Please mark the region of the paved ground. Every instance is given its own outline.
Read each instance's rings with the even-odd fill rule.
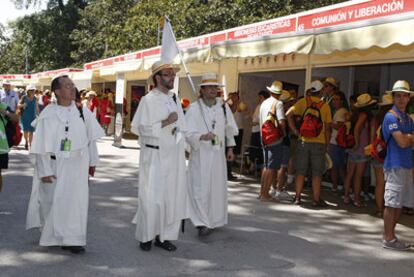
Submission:
[[[0,276],[209,276],[414,276],[414,252],[400,253],[383,250],[380,246],[382,221],[371,215],[375,209],[371,206],[361,211],[340,204],[339,198],[331,196],[328,191],[324,191],[324,196],[332,204],[328,210],[311,210],[308,204],[302,207],[279,203],[262,203],[255,199],[259,186],[256,180],[245,179],[241,182],[231,182],[229,188],[229,224],[201,241],[189,222],[185,232],[177,243],[178,249],[174,254],[156,248],[148,253],[141,252],[134,238],[134,226],[130,222],[136,210],[138,156],[139,152],[135,141],[124,141],[128,148],[123,149],[113,148],[108,137],[99,143],[102,162],[90,186],[90,204],[87,253],[80,257],[63,252],[58,248],[42,248],[37,245],[39,234],[36,230],[24,231],[26,210],[31,188],[32,171],[26,150],[12,150],[10,168],[4,175],[4,189],[0,196]],[[401,239],[414,242],[414,217],[405,216],[397,228]]]

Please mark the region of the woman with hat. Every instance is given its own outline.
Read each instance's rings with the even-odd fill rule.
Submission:
[[[20,100],[18,107],[20,109],[21,119],[21,123],[24,137],[25,141],[25,149],[28,150],[31,146],[32,141],[33,137],[33,133],[35,130],[31,124],[36,117],[39,113],[39,108],[36,96],[35,95],[36,87],[33,85],[28,85],[26,89],[27,95],[22,97]]]
[[[384,197],[385,183],[384,178],[383,163],[375,159],[371,159],[371,165],[373,166],[375,174],[375,194],[376,210],[376,214],[379,218],[383,218],[384,201]],[[378,134],[378,130],[384,120],[385,114],[389,111],[393,104],[393,100],[391,94],[384,94],[382,97],[381,102],[378,103],[379,108],[373,118],[371,122],[370,131],[371,143],[377,138]]]
[[[370,142],[370,122],[373,116],[372,112],[372,108],[376,105],[377,101],[371,98],[371,96],[367,93],[363,93],[358,96],[355,106],[355,111],[351,118],[351,131],[355,139],[355,146],[349,151],[347,171],[344,183],[344,204],[350,204],[350,194],[351,184],[354,183],[354,199],[353,204],[357,207],[361,207],[362,203],[360,198],[360,194],[362,185],[362,180],[369,158],[365,154],[364,149]]]

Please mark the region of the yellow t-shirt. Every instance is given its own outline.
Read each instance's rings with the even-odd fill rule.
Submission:
[[[316,137],[302,137],[301,135],[300,140],[301,140],[305,142],[310,142],[326,144],[325,131],[325,124],[329,124],[332,123],[332,119],[331,112],[329,105],[325,103],[321,106],[320,111],[320,117],[324,125],[320,134]],[[306,98],[301,98],[298,102],[294,104],[293,109],[294,114],[298,116],[302,116],[306,109],[308,107]],[[311,98],[312,102],[318,103],[322,101],[318,98],[312,96]],[[317,115],[317,111],[309,110],[305,113],[311,113]]]

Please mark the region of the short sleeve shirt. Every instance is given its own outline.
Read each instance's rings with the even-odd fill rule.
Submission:
[[[334,113],[333,120],[332,118],[333,123],[345,122],[346,120],[346,116],[348,112],[346,108],[340,108]],[[337,141],[336,140],[338,132],[339,131],[333,128],[332,129],[330,143],[331,144],[337,145]]]
[[[328,104],[324,103],[321,107],[320,112],[321,119],[324,125],[332,123],[332,117],[330,108]],[[299,116],[303,116],[304,113],[308,106],[306,98],[301,98],[293,107],[293,111],[295,115]],[[325,128],[322,128],[322,132],[318,135],[320,136],[308,138],[310,137],[300,137],[300,139],[304,142],[308,142],[326,144],[325,132]],[[322,101],[321,99],[312,96],[311,99],[312,102],[318,103]]]
[[[398,131],[402,132],[404,134],[408,134],[413,133],[414,129],[414,124],[412,120],[408,114],[400,112],[395,106],[392,108],[399,116],[397,117],[389,111],[385,116],[382,126],[382,131],[384,139],[387,143],[387,154],[384,163],[384,169],[400,168],[411,169],[413,164],[412,161],[412,150],[411,146],[405,148],[401,148],[397,143],[392,134]]]
[[[278,121],[286,119],[282,102],[278,100],[273,97],[270,97],[263,101],[260,107],[259,118],[260,127],[260,131],[261,131],[261,127],[266,120],[268,115],[272,108],[273,104],[277,105],[276,106],[276,117]]]

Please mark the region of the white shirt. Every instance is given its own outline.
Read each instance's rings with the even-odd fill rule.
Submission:
[[[273,97],[270,97],[264,101],[263,102],[260,107],[260,117],[259,115],[260,121],[260,130],[261,132],[261,127],[266,120],[267,117],[272,108],[272,107],[275,102],[276,108],[276,117],[277,121],[284,120],[286,119],[283,106],[283,102],[282,102],[278,100]],[[283,139],[279,140],[282,141],[282,140]]]
[[[346,121],[346,114],[349,112],[344,108],[340,108],[340,109],[336,111],[333,117],[333,123],[344,122]],[[332,129],[330,141],[330,144],[338,145],[336,140],[338,132],[339,131],[333,128]]]

